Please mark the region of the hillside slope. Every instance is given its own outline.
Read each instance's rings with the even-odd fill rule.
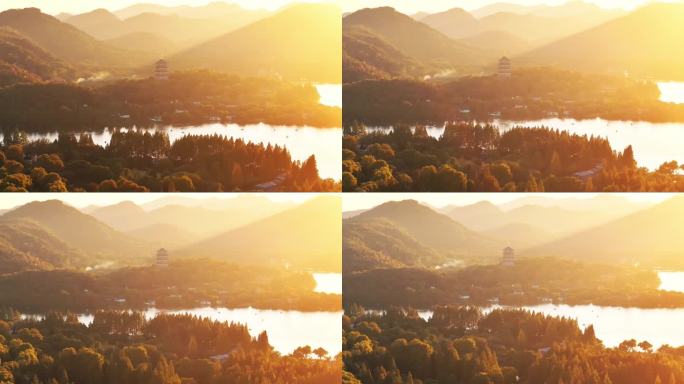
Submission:
[[[673,262],[680,265],[680,259],[684,249],[684,239],[681,235],[684,222],[684,197],[678,196],[655,206],[563,238],[545,245],[539,246],[524,253],[531,255],[558,256],[576,259],[609,262],[636,263],[651,265]]]
[[[29,39],[13,29],[6,27],[0,27],[0,86],[26,82],[35,82],[51,80],[68,80],[73,78],[75,74],[74,69],[64,62],[35,44]]]
[[[60,21],[54,17],[43,13],[36,8],[6,10],[0,13],[0,26],[13,28],[53,55],[71,64],[87,67],[92,67],[106,69],[128,67],[138,65],[143,62],[143,58],[128,51],[113,47],[94,38],[73,26]]]
[[[31,202],[6,213],[1,217],[5,220],[10,219],[25,219],[32,220],[51,231],[57,238],[73,247],[93,256],[124,258],[128,259],[145,255],[152,250],[150,246],[140,241],[115,230],[91,216],[85,214],[76,209],[57,200],[51,200],[42,202]]]
[[[300,4],[288,8],[276,14],[172,56],[168,61],[177,69],[200,67],[251,75],[276,75],[291,79],[306,79],[319,82],[341,83],[341,71],[340,64],[342,60],[341,39],[341,12],[336,6],[321,4]]]
[[[447,216],[441,214],[426,206],[419,204],[415,199],[397,202],[388,202],[363,213],[357,217],[363,219],[378,217],[389,219],[404,228],[417,239],[428,246],[438,249],[450,251],[460,248],[481,251],[487,249],[494,244],[490,239],[470,230]]]
[[[459,70],[466,71],[482,65],[494,59],[494,56],[486,52],[455,41],[427,25],[416,20],[389,7],[366,9],[360,10],[344,18],[344,27],[361,26],[371,30],[383,38],[406,55],[427,65],[432,65],[444,69]]]
[[[189,257],[215,257],[243,263],[254,263],[282,265],[288,265],[294,268],[301,268],[325,271],[341,271],[341,251],[340,246],[342,242],[341,217],[341,199],[333,196],[319,196],[300,205],[269,217],[191,245],[174,252],[176,254]]]
[[[39,270],[77,266],[83,266],[86,259],[83,253],[76,250],[34,221],[23,219],[11,219],[0,217],[0,274],[20,272],[30,270]]]
[[[681,28],[681,22],[684,18],[684,3],[656,3],[639,9],[627,15],[611,21],[592,29],[549,44],[521,56],[518,60],[523,63],[551,65],[580,70],[618,74],[629,73],[638,76],[654,77],[661,79],[684,80],[684,74],[681,70],[684,65],[684,51],[672,48],[684,46],[684,28]]]

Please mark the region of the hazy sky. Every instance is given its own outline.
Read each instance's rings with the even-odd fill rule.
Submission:
[[[514,3],[526,5],[535,5],[542,4],[557,5],[565,3],[565,0],[458,0],[423,0],[419,1],[415,0],[340,0],[345,12],[352,11],[361,8],[365,8],[383,6],[391,6],[405,13],[415,13],[420,11],[433,12],[459,7],[469,10],[476,9],[490,4],[503,2],[508,3]],[[584,1],[594,3],[604,8],[613,8],[632,9],[650,1],[651,0],[586,0]]]
[[[92,205],[104,206],[116,204],[123,201],[131,201],[140,205],[162,198],[172,196],[179,196],[196,199],[214,198],[227,199],[232,199],[242,194],[236,193],[183,193],[66,193],[62,194],[50,193],[30,193],[26,194],[16,193],[5,193],[0,200],[0,209],[10,209],[34,201],[61,200],[67,204],[77,207],[82,208]],[[273,201],[284,201],[303,202],[316,196],[316,194],[308,193],[260,193],[259,196],[263,196]]]
[[[372,208],[389,201],[400,201],[412,199],[431,206],[440,208],[450,205],[463,206],[473,204],[482,201],[489,201],[497,205],[504,204],[525,197],[533,196],[554,199],[591,199],[600,194],[554,193],[538,195],[523,193],[442,193],[380,193],[356,194],[344,193],[342,203],[344,212]],[[656,193],[628,193],[614,195],[621,196],[634,201],[643,201],[656,203],[674,197],[676,194]]]
[[[225,2],[239,4],[248,9],[265,9],[274,10],[291,3],[302,2],[332,2],[340,5],[345,12],[353,11],[360,8],[384,6],[388,5],[406,13],[414,13],[420,11],[434,12],[457,7],[468,9],[474,9],[494,3],[501,2],[515,3],[527,5],[547,4],[554,5],[562,4],[566,0],[412,0],[226,0]],[[0,0],[0,10],[12,8],[38,7],[47,13],[56,14],[63,12],[72,13],[80,13],[99,8],[104,8],[115,11],[137,3],[153,3],[173,6],[180,5],[200,6],[212,2],[211,0],[61,0]],[[632,9],[651,0],[585,0],[606,8],[615,8]]]
[[[0,9],[35,7],[40,8],[44,13],[57,14],[62,12],[71,13],[81,13],[100,8],[108,9],[111,11],[116,11],[134,4],[145,3],[151,3],[172,6],[182,5],[199,6],[217,1],[207,0],[0,0]],[[285,5],[292,3],[311,2],[330,2],[334,0],[227,0],[226,3],[236,3],[248,9],[262,9],[275,10],[280,8]]]

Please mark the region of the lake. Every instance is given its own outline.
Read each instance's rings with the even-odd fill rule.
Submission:
[[[497,125],[500,131],[504,132],[517,126],[532,127],[538,127],[543,126],[582,135],[602,137],[607,139],[614,150],[623,151],[627,146],[632,145],[635,158],[640,166],[655,170],[664,162],[675,160],[684,164],[684,152],[681,147],[681,143],[684,142],[684,123],[658,123],[623,121],[610,121],[602,119],[578,120],[570,119],[551,118],[531,121],[516,121],[496,120],[492,123]],[[427,127],[428,136],[439,138],[444,134],[445,127]],[[389,133],[393,128],[379,127],[368,128],[369,132]]]
[[[342,294],[342,273],[313,273],[313,276],[316,282],[316,286],[314,292],[333,294]]]
[[[153,133],[158,130],[166,132],[172,143],[186,135],[208,135],[217,134],[244,140],[252,143],[277,145],[286,147],[294,160],[304,161],[313,154],[316,158],[319,174],[323,178],[341,179],[341,148],[342,128],[321,129],[305,126],[276,126],[265,124],[258,124],[244,125],[215,123],[196,126],[181,127],[163,126],[145,129]],[[104,146],[109,143],[113,130],[107,129],[102,131],[90,132],[95,143]],[[30,141],[41,139],[56,140],[58,136],[57,132],[51,133],[32,133],[27,135]],[[126,127],[120,130],[127,131]]]
[[[684,82],[659,82],[658,84],[661,94],[660,101],[668,103],[680,104],[684,104]]]

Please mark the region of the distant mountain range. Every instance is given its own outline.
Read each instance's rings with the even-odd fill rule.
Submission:
[[[461,8],[453,8],[449,10],[432,14],[428,14],[422,17],[416,18],[416,20],[426,24],[452,38],[456,38],[457,39],[472,36],[479,30],[478,21],[473,15]]]
[[[129,49],[141,52],[146,52],[152,57],[165,57],[177,51],[180,47],[176,43],[163,37],[147,32],[133,32],[104,41],[108,44],[121,49]]]
[[[115,11],[114,14],[121,19],[125,19],[145,13],[154,13],[162,15],[172,15],[181,16],[189,18],[202,19],[224,18],[238,19],[244,15],[249,14],[257,14],[264,15],[269,12],[262,10],[249,10],[244,8],[237,4],[217,1],[205,5],[197,6],[179,5],[181,6],[168,6],[150,3],[145,3],[135,4],[125,8]]]
[[[450,215],[441,214],[432,208],[411,200],[385,203],[367,211],[357,212],[344,219],[343,257],[344,271],[350,273],[382,268],[425,268],[432,269],[442,266],[457,266],[461,264],[497,264],[504,246],[512,246],[519,257],[558,257],[578,260],[625,264],[645,264],[662,267],[681,265],[681,253],[684,249],[684,240],[678,235],[684,222],[684,198],[676,197],[659,204],[626,201],[622,197],[609,195],[583,200],[587,207],[602,203],[614,208],[605,210],[575,209],[572,199],[557,199],[558,206],[524,205],[507,210],[486,201],[467,206],[442,209]],[[553,200],[543,197],[534,197],[526,201]]]
[[[293,207],[292,203],[280,203],[272,202],[264,197],[254,197],[247,194],[233,199],[198,199],[170,197],[160,199],[147,205],[141,206],[129,201],[125,201],[114,205],[102,207],[89,207],[84,211],[118,230],[129,233],[138,233],[152,230],[160,225],[170,225],[186,233],[181,237],[188,238],[202,234],[206,236],[213,235],[242,226]],[[186,245],[183,241],[177,245]],[[186,220],[190,216],[194,220]]]
[[[482,18],[493,14],[500,13],[529,14],[544,17],[560,17],[586,15],[598,12],[610,12],[616,14],[624,13],[624,11],[614,9],[610,10],[603,9],[595,4],[588,2],[573,0],[557,5],[548,5],[544,4],[528,6],[515,3],[509,3],[501,2],[488,5],[471,11],[471,14],[477,18]]]
[[[125,18],[104,9],[100,9],[66,18],[63,21],[74,26],[100,40],[109,40],[119,38],[133,34],[145,33],[156,37],[180,47],[186,47],[200,43],[268,16],[268,12],[246,10],[238,6],[230,6],[231,11],[221,12],[210,16],[200,12],[188,14],[171,12],[164,12],[165,8],[160,6],[151,6],[139,9],[149,9],[143,12],[133,13]]]
[[[555,256],[584,260],[598,260],[631,264],[648,264],[657,266],[671,262],[681,264],[681,257],[684,250],[684,239],[681,235],[684,222],[684,197],[678,196],[657,205],[605,223],[600,225],[594,226],[544,245],[528,250],[525,254],[534,255]]]
[[[214,3],[201,7],[169,7],[141,4],[115,13],[102,9],[76,15],[61,14],[55,17],[43,13],[37,8],[15,9],[0,12],[0,28],[11,28],[18,36],[9,36],[7,31],[0,34],[0,44],[9,47],[11,43],[17,63],[5,63],[0,52],[0,81],[6,84],[55,80],[74,80],[79,77],[88,78],[94,74],[133,75],[146,76],[150,74],[154,62],[160,58],[169,58],[171,71],[203,68],[252,76],[270,76],[329,83],[341,83],[341,18],[339,8],[331,5],[313,4],[300,4],[287,7],[277,13],[248,10],[227,3]],[[41,64],[34,73],[28,64]],[[61,76],[75,72],[77,76]]]
[[[474,230],[490,230],[512,224],[523,224],[546,228],[546,232],[558,234],[567,234],[581,229],[600,224],[636,211],[643,206],[636,204],[630,204],[614,205],[612,210],[604,209],[592,209],[588,206],[593,204],[589,201],[585,201],[588,207],[580,209],[560,206],[546,206],[532,202],[506,210],[489,202],[482,202],[469,206],[448,208],[443,210],[448,216]]]
[[[416,20],[389,7],[363,9],[344,17],[345,43],[345,56],[350,64],[354,60],[366,63],[371,67],[381,71],[387,66],[381,62],[385,60],[391,60],[408,68],[394,69],[391,73],[410,73],[415,72],[407,63],[416,62],[435,69],[422,75],[445,69],[460,70],[466,72],[483,65],[495,58],[490,54],[478,48],[470,46],[454,40],[427,25]],[[359,42],[359,27],[371,32],[378,37],[372,39],[367,37]],[[386,52],[396,50],[389,59],[381,57],[382,52]],[[367,77],[373,78],[371,72]],[[377,54],[368,54],[373,51]]]
[[[341,12],[336,6],[324,4],[299,4],[290,7],[271,16],[234,31],[188,49],[169,58],[170,63],[177,69],[204,68],[253,75],[276,75],[292,79],[307,79],[320,82],[340,83],[342,77],[340,65],[342,59],[341,38]]]
[[[33,8],[8,10],[0,13],[0,27],[7,27],[11,28],[57,58],[72,65],[91,68],[129,68],[140,64],[145,60],[144,55],[136,54],[126,50],[117,48],[98,40],[84,32],[49,15],[42,13],[39,9]]]
[[[58,200],[33,202],[8,210],[0,215],[0,274],[32,270],[74,268],[78,269],[147,264],[152,263],[157,249],[163,247],[169,249],[173,258],[212,257],[247,264],[258,264],[309,270],[335,272],[341,270],[340,198],[323,196],[300,204],[272,202],[264,197],[245,196],[229,199],[192,199],[194,206],[177,205],[187,198],[170,197],[151,203],[151,211],[129,201],[103,207],[89,207],[79,210]]]
[[[629,74],[642,77],[653,77],[659,79],[684,80],[684,51],[675,48],[684,45],[684,30],[681,26],[681,20],[684,20],[684,3],[655,3],[639,9],[629,14],[586,31],[561,39],[522,55],[517,61],[527,65],[550,65],[592,72],[606,72],[616,74]]]
[[[537,6],[529,7],[512,4],[500,3],[469,12],[458,8],[432,14],[423,13],[407,16],[387,7],[360,10],[344,17],[344,70],[346,83],[367,79],[382,79],[402,77],[422,78],[431,75],[459,75],[493,73],[497,58],[506,55],[512,59],[514,68],[528,66],[551,66],[588,72],[674,80],[684,80],[684,52],[672,48],[684,45],[684,30],[679,25],[684,16],[684,3],[653,3],[629,12],[601,8],[593,4],[576,1],[557,6]]]
[[[178,250],[177,253],[182,256],[213,257],[245,263],[256,263],[288,265],[294,268],[306,268],[315,270],[336,272],[341,270],[341,253],[340,246],[342,233],[340,229],[341,217],[341,198],[330,196],[319,196],[295,207],[238,228],[188,246]]]

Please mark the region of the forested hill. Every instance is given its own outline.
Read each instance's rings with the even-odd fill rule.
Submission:
[[[106,255],[121,258],[133,258],[142,256],[145,251],[145,243],[140,241],[115,230],[107,225],[58,200],[51,200],[42,202],[33,202],[19,207],[0,216],[0,221],[25,219],[34,221],[50,231],[61,240],[73,247],[93,255]]]
[[[87,260],[85,254],[69,245],[44,226],[33,220],[27,219],[7,219],[0,216],[0,274],[12,273],[30,270],[45,270],[83,265]]]
[[[412,200],[397,202],[389,202],[362,213],[352,218],[344,219],[343,262],[345,271],[352,272],[380,268],[412,266],[433,268],[457,260],[492,260],[498,257],[501,249],[505,246],[505,242],[470,230],[452,219]]]
[[[402,76],[406,75],[420,77],[444,70],[452,70],[468,72],[493,60],[493,56],[484,51],[451,39],[440,32],[389,7],[363,9],[346,16],[343,21],[345,37],[344,52],[347,75],[352,77],[343,79],[345,83],[365,78],[376,78]],[[390,57],[380,57],[386,53],[390,53]]]
[[[70,64],[93,69],[131,68],[137,65],[143,64],[144,60],[140,55],[133,52],[111,46],[96,39],[75,27],[60,21],[54,17],[43,13],[36,8],[6,10],[0,14],[0,26],[13,28],[56,57]]]
[[[74,77],[75,71],[72,67],[37,45],[29,39],[13,29],[6,27],[0,27],[0,86],[22,83],[29,83],[53,80],[68,80]]]

